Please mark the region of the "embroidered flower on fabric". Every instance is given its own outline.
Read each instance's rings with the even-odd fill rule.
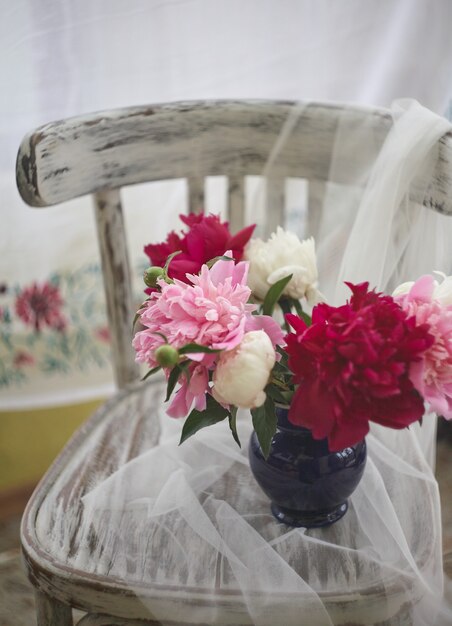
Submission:
[[[64,303],[58,287],[48,282],[41,285],[35,282],[28,287],[25,287],[17,297],[15,303],[15,311],[17,315],[26,325],[33,326],[36,332],[40,332],[45,326],[59,331],[63,331],[67,325],[67,321],[62,312],[62,308]]]

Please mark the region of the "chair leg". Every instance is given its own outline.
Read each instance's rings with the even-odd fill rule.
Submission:
[[[35,593],[36,608],[37,622],[37,626],[73,626],[72,611],[71,607],[62,603],[55,599],[48,596],[40,591],[36,590]]]

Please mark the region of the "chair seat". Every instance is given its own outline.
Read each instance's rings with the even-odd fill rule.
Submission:
[[[118,512],[104,509],[95,524],[88,518],[81,498],[110,476],[128,461],[153,448],[160,441],[156,409],[163,401],[163,385],[160,381],[135,386],[119,394],[96,413],[75,435],[57,459],[38,487],[28,505],[22,524],[22,541],[26,564],[32,582],[42,591],[81,609],[129,618],[152,619],[153,615],[166,615],[166,619],[178,623],[210,623],[218,617],[217,608],[221,608],[221,624],[252,624],[240,589],[227,561],[194,533],[183,541],[184,554],[192,566],[190,575],[181,561],[180,554],[169,538],[183,532],[177,514],[171,518],[173,526],[156,542],[156,524],[137,514],[130,507]],[[358,571],[350,561],[350,549],[340,566],[347,570],[350,585],[347,591],[334,589],[334,575],[328,565],[328,544],[337,544],[359,552],[364,542],[352,504],[343,521],[326,529],[313,529],[305,533],[325,541],[325,549],[316,548],[314,564],[311,555],[293,553],[290,530],[275,521],[269,512],[268,501],[254,482],[246,463],[234,463],[209,489],[210,494],[227,502],[242,517],[251,509],[258,512],[250,523],[268,544],[279,540],[275,548],[297,573],[315,589],[336,624],[348,623],[371,624],[375,622],[401,623],[422,592],[384,571],[374,563],[366,572]],[[432,543],[427,535],[431,527],[425,517],[432,508],[424,501],[425,513],[409,544],[419,568],[431,558]],[[203,570],[212,566],[212,558],[218,559],[214,565],[215,579],[206,581]],[[289,594],[275,594],[275,612],[280,603],[292,601]],[[429,500],[432,496],[427,491],[418,498]],[[248,502],[251,488],[255,501]],[[419,504],[413,502],[413,517]],[[143,598],[144,604],[137,601],[137,596]],[[152,482],[152,466],[148,479]]]

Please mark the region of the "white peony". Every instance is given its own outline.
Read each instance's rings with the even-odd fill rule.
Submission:
[[[433,273],[442,278],[442,282],[434,281],[434,288],[432,298],[439,301],[444,306],[448,306],[452,305],[452,276],[446,276],[443,272],[436,271]],[[393,293],[393,297],[406,294],[410,291],[411,287],[414,285],[414,281],[410,281],[403,283],[396,288]]]
[[[442,282],[435,281],[435,288],[433,294],[433,298],[437,300],[444,306],[448,306],[452,305],[452,276],[446,276],[444,273],[436,271],[437,272],[433,272],[442,278]]]
[[[392,297],[396,297],[398,296],[407,294],[410,290],[413,285],[414,285],[414,281],[408,281],[401,284],[393,290]]]
[[[275,351],[268,335],[262,330],[246,332],[241,342],[234,350],[222,352],[214,372],[212,393],[216,400],[224,404],[232,404],[241,408],[254,408],[260,406],[265,402],[266,396],[264,389],[269,380],[271,371],[275,363]]]
[[[293,274],[292,279],[285,288],[283,294],[295,299],[305,298],[312,305],[323,299],[317,288],[318,275],[316,262],[315,243],[312,237],[301,242],[295,234],[278,227],[276,232],[272,234],[267,242],[257,238],[250,240],[244,251],[244,257],[250,264],[247,282],[253,293],[258,299],[263,300],[271,286],[288,275]]]

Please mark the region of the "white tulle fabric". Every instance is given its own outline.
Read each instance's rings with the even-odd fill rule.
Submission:
[[[400,432],[373,426],[368,437],[368,460],[364,477],[350,500],[350,509],[341,521],[326,529],[291,529],[277,523],[270,514],[268,500],[256,485],[248,467],[246,444],[240,451],[224,423],[205,429],[179,448],[181,423],[165,416],[163,403],[155,409],[162,427],[159,445],[129,462],[84,497],[84,531],[97,533],[100,546],[124,531],[124,519],[132,520],[139,553],[155,558],[155,569],[140,572],[141,562],[134,562],[134,580],[167,589],[183,580],[188,587],[199,589],[204,602],[169,611],[160,601],[141,599],[162,625],[170,622],[215,624],[250,623],[260,626],[355,624],[409,624],[429,626],[452,623],[452,614],[443,601],[440,500],[432,468],[435,436],[435,417],[426,414],[423,424]],[[331,181],[339,180],[336,169],[342,167],[348,153],[362,166],[341,184],[327,183],[317,235],[321,289],[332,303],[339,304],[348,296],[340,281],[365,281],[390,292],[396,284],[432,270],[451,271],[449,247],[452,240],[452,219],[437,214],[410,199],[409,191],[415,181],[417,191],[427,188],[439,138],[451,128],[447,122],[413,102],[394,105],[394,124],[383,143],[374,141],[370,125],[357,128],[353,134],[338,132],[331,168]],[[239,417],[239,435],[245,445],[252,430],[247,413]],[[142,587],[123,578],[139,596]],[[123,554],[124,568],[127,572],[127,554]]]

